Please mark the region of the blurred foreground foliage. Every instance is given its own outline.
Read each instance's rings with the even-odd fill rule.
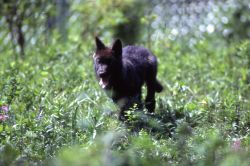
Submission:
[[[2,7],[0,21],[0,158],[0,165],[176,165],[249,165],[250,141],[249,132],[250,122],[250,43],[247,28],[232,31],[241,22],[243,27],[249,16],[248,10],[242,10],[238,6],[250,7],[241,2],[235,1],[236,7],[226,11],[223,25],[225,29],[213,29],[212,23],[206,23],[207,31],[202,33],[203,26],[201,26],[201,34],[197,35],[197,31],[192,31],[188,34],[180,36],[178,27],[171,29],[162,25],[167,20],[162,20],[155,26],[160,17],[154,9],[160,4],[164,5],[175,4],[158,1],[148,1],[142,2],[130,0],[116,1],[58,1],[54,2],[45,1],[1,1]],[[159,62],[159,79],[163,84],[165,88],[164,92],[157,95],[157,107],[155,115],[144,112],[136,112],[132,108],[129,112],[128,122],[122,123],[117,120],[117,108],[99,87],[93,72],[92,55],[94,48],[93,35],[100,35],[107,42],[111,42],[112,37],[120,37],[127,43],[145,43],[158,58]],[[233,16],[239,9],[245,17],[239,20]],[[227,29],[234,33],[232,38],[227,38]],[[62,16],[61,10],[68,14]],[[225,18],[234,18],[229,20],[225,22]],[[238,22],[236,26],[234,19]]]

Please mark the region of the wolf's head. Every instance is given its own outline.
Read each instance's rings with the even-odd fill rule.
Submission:
[[[104,89],[108,89],[111,85],[111,80],[122,66],[122,62],[121,64],[122,58],[122,44],[120,40],[118,39],[114,42],[111,48],[105,46],[101,40],[97,37],[95,38],[96,46],[96,51],[94,55],[93,55],[95,70],[97,78],[99,81],[99,85]]]

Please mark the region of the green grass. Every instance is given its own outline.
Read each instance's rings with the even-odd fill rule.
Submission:
[[[152,47],[152,51],[156,54],[159,60],[158,77],[164,86],[164,92],[156,95],[157,106],[155,115],[149,115],[145,113],[138,114],[132,111],[130,117],[131,121],[127,123],[118,122],[117,113],[118,109],[100,88],[93,72],[92,56],[93,46],[89,43],[52,44],[48,46],[38,46],[26,49],[26,60],[15,60],[10,49],[5,50],[0,57],[0,106],[9,106],[8,119],[0,121],[0,165],[17,165],[21,164],[34,165],[134,165],[249,165],[249,147],[250,143],[249,130],[250,112],[249,68],[249,42],[244,42],[233,45],[216,44],[207,38],[199,42],[191,48],[184,48],[182,43],[159,41]],[[240,140],[241,144],[237,151],[232,147],[235,140]],[[2,109],[1,114],[5,114]]]

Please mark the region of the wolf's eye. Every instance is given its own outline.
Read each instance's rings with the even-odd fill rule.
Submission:
[[[111,65],[112,60],[110,59],[106,59],[105,63],[109,65],[110,63]]]
[[[95,61],[95,62],[100,63],[100,58],[96,58]]]

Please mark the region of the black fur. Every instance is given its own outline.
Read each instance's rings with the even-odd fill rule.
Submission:
[[[100,84],[105,91],[109,94],[113,101],[119,105],[121,109],[120,115],[120,119],[124,119],[125,111],[127,110],[135,104],[140,108],[142,107],[141,98],[141,90],[144,83],[146,83],[147,89],[147,95],[145,101],[145,105],[147,109],[150,113],[154,112],[155,106],[155,92],[161,92],[163,89],[162,85],[158,82],[156,78],[157,70],[157,60],[155,56],[147,49],[143,47],[135,46],[127,46],[122,49],[122,44],[119,39],[115,41],[111,48],[106,47],[101,41],[100,39],[96,37],[96,52],[93,57],[94,59],[95,72]]]

